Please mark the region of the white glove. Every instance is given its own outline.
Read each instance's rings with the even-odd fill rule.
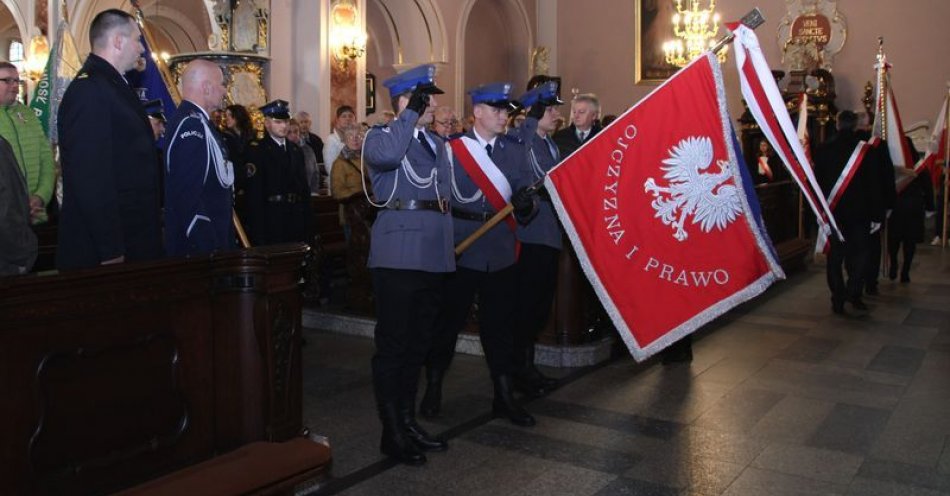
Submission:
[[[872,222],[871,225],[870,234],[873,234],[880,230],[882,223],[874,222]]]

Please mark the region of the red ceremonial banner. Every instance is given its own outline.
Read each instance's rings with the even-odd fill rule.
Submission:
[[[546,184],[559,215],[589,280],[635,359],[642,361],[737,305],[763,292],[770,284],[784,276],[758,215],[758,204],[737,149],[726,106],[720,68],[710,54],[693,62],[638,103],[549,173]]]

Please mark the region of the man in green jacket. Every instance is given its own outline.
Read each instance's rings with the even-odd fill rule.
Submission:
[[[55,172],[51,148],[40,123],[32,109],[16,101],[19,90],[20,81],[17,68],[8,62],[0,61],[0,135],[10,143],[16,159],[26,180],[31,214],[31,220],[33,224],[45,223],[47,219],[46,207],[51,198],[55,183]]]

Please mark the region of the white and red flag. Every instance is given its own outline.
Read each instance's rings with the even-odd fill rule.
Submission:
[[[777,279],[785,278],[763,224],[749,172],[742,158],[727,111],[721,72],[715,56],[706,53],[665,82],[549,173],[545,181],[557,212],[579,258],[581,266],[634,358],[641,362],[735,306],[758,295]]]
[[[946,96],[934,125],[929,144],[925,154],[914,167],[915,174],[927,172],[931,174],[932,184],[936,185],[940,184],[940,176],[942,172],[939,163],[945,161],[946,157],[947,137],[947,109],[950,104]]]
[[[810,137],[807,124],[808,116],[808,100],[807,93],[803,92],[800,101],[797,126],[797,136],[804,150],[807,161],[808,161],[807,165],[814,169],[810,152]]]
[[[740,80],[741,91],[750,111],[774,149],[801,190],[805,199],[815,214],[819,225],[819,231],[833,230],[843,239],[825,198],[810,166],[808,157],[798,137],[782,97],[763,54],[757,37],[752,29],[738,23],[726,24],[734,34],[735,58]]]
[[[872,134],[872,145],[877,146],[877,140],[882,140],[886,142],[893,166],[910,168],[914,166],[913,158],[907,143],[904,138],[905,134],[897,104],[890,81],[890,70],[892,66],[887,61],[882,48],[878,58],[878,62],[875,67],[878,72],[875,91],[876,99],[876,111]]]

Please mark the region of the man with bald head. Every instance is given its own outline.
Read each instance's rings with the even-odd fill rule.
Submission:
[[[166,144],[165,217],[165,243],[168,256],[200,256],[219,250],[226,250],[235,248],[235,236],[232,221],[234,170],[227,156],[223,140],[209,118],[210,112],[220,108],[226,90],[222,71],[216,63],[197,58],[187,65],[181,76],[182,101],[167,127],[171,137]]]
[[[97,14],[90,25],[89,36],[92,50],[81,69],[65,93],[58,114],[58,131],[62,162],[64,195],[58,229],[57,266],[61,269],[91,268],[103,264],[156,259],[162,257],[161,209],[158,155],[154,151],[153,131],[139,98],[122,75],[133,68],[144,49],[140,41],[140,31],[132,16],[122,10],[110,9]]]

